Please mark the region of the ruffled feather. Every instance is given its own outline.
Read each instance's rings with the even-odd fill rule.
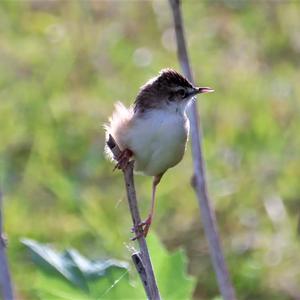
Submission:
[[[106,142],[108,139],[109,135],[112,135],[120,149],[123,150],[127,147],[126,138],[134,112],[132,107],[127,108],[123,103],[119,101],[115,105],[115,109],[112,115],[109,119],[109,123],[104,124],[104,128],[106,133]],[[114,160],[113,155],[109,148],[105,144],[105,151],[106,155],[110,160]]]

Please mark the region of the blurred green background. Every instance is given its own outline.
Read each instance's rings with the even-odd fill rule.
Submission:
[[[130,220],[122,177],[103,156],[104,134],[102,126],[112,112],[114,101],[121,100],[128,105],[132,103],[140,86],[164,67],[178,68],[170,10],[167,1],[47,1],[37,0],[15,1],[3,0],[0,4],[0,154],[1,187],[4,197],[5,230],[9,238],[8,255],[18,299],[41,299],[31,283],[39,276],[20,240],[24,237],[52,244],[59,249],[71,247],[92,258],[109,257],[130,261]],[[263,1],[259,2],[220,0],[216,1],[184,1],[183,10],[189,51],[196,81],[200,85],[213,87],[217,92],[197,99],[204,135],[203,144],[208,176],[208,185],[215,207],[226,258],[239,299],[299,299],[300,291],[299,239],[300,187],[300,114],[300,6],[298,1]],[[193,294],[194,299],[212,299],[219,295],[195,196],[190,186],[192,171],[191,153],[189,148],[183,161],[165,175],[159,187],[157,211],[150,235],[155,233],[170,252],[182,247],[186,252],[188,273],[198,279]],[[142,215],[146,216],[150,205],[151,179],[137,175],[136,180]]]

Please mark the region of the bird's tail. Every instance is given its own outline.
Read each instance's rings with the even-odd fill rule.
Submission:
[[[112,135],[120,149],[122,150],[126,148],[125,137],[127,131],[131,120],[133,116],[134,112],[132,107],[129,108],[125,107],[123,103],[119,101],[119,102],[115,103],[115,109],[112,115],[109,119],[108,123],[104,124],[104,128],[106,133],[106,142],[110,136],[108,135]],[[107,157],[111,160],[113,160],[113,155],[107,145],[105,145],[105,152]]]

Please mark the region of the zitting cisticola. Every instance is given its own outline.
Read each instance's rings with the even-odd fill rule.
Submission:
[[[160,72],[158,76],[151,79],[144,85],[141,88],[132,107],[127,108],[119,101],[115,106],[115,110],[109,120],[109,124],[105,125],[107,137],[111,134],[122,151],[117,163],[117,168],[124,168],[132,158],[135,162],[135,170],[153,177],[152,196],[151,209],[147,219],[139,225],[145,237],[146,236],[152,221],[154,210],[156,188],[163,175],[167,170],[180,162],[184,154],[189,132],[189,121],[186,114],[186,109],[188,105],[197,94],[213,92],[213,89],[206,87],[195,87],[184,77],[177,72],[171,69],[165,69]],[[107,148],[107,152],[111,151]]]

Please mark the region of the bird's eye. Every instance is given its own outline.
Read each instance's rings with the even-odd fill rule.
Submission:
[[[179,91],[177,92],[179,96],[182,96],[180,97],[185,98],[186,94],[185,90],[183,89],[179,89],[181,90],[177,90]]]

